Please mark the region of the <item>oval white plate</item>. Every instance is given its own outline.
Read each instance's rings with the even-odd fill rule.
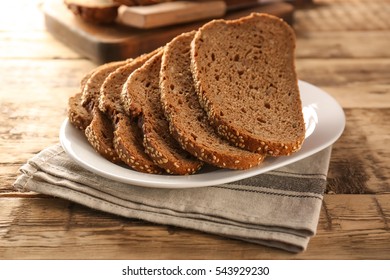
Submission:
[[[301,150],[290,156],[286,156],[271,158],[267,158],[260,166],[247,170],[238,170],[220,169],[209,167],[205,168],[198,174],[182,176],[176,175],[158,175],[141,173],[119,165],[113,164],[96,153],[90,145],[81,131],[73,127],[68,120],[65,120],[60,131],[60,141],[67,154],[82,166],[88,170],[105,177],[121,182],[139,186],[162,188],[183,188],[202,187],[215,185],[232,182],[260,174],[292,163],[307,157],[331,145],[339,138],[343,131],[345,126],[345,116],[341,107],[332,97],[322,90],[306,82],[299,81],[303,110],[306,126],[306,138]]]

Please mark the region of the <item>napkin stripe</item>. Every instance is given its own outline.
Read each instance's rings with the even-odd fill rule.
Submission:
[[[322,196],[311,195],[307,194],[303,195],[293,194],[283,193],[279,193],[267,191],[257,190],[240,188],[236,188],[228,186],[224,186],[220,185],[222,186],[213,186],[213,188],[228,189],[233,191],[244,192],[249,192],[263,194],[279,196],[283,196],[297,198],[312,198],[322,200]]]
[[[295,176],[307,178],[313,177],[317,177],[321,178],[326,179],[327,175],[322,173],[300,173],[277,170],[272,171],[266,172],[269,174],[281,176],[286,175],[295,177]]]
[[[261,175],[235,182],[234,183],[235,185],[248,186],[259,188],[259,187],[264,188],[281,190],[286,191],[290,191],[302,193],[313,193],[323,195],[326,185],[326,180],[321,176],[309,178],[292,176],[279,176],[268,174],[261,174]]]

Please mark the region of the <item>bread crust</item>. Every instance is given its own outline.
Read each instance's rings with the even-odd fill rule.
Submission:
[[[162,173],[163,170],[153,163],[144,150],[142,142],[142,134],[141,129],[136,125],[137,120],[126,114],[122,102],[121,94],[123,85],[131,74],[145,63],[156,51],[145,54],[133,59],[127,60],[125,64],[116,63],[118,67],[107,76],[101,86],[98,105],[99,110],[107,114],[113,125],[113,148],[120,159],[126,164],[135,170],[140,172],[157,174]],[[101,70],[106,70],[107,67]]]
[[[114,163],[124,163],[137,171],[156,174],[165,173],[183,175],[196,173],[205,162],[218,167],[234,169],[248,169],[261,163],[266,156],[288,155],[300,149],[304,140],[305,130],[301,103],[294,62],[295,38],[292,29],[278,18],[262,14],[253,14],[247,17],[232,21],[214,20],[197,30],[179,35],[164,47],[133,59],[101,65],[86,75],[81,82],[81,93],[69,98],[68,109],[69,121],[77,128],[84,131],[89,142],[102,156]]]
[[[130,75],[123,88],[123,95],[126,95],[127,104],[127,109],[138,115],[141,121],[143,136],[143,144],[146,152],[154,162],[157,165],[164,169],[168,174],[178,174],[182,175],[196,173],[204,163],[192,157],[190,154],[183,150],[173,137],[169,134],[169,125],[163,114],[163,110],[160,101],[159,74],[161,65],[162,49],[145,63],[145,64]]]
[[[115,126],[113,143],[115,150],[122,161],[133,169],[140,172],[154,174],[162,174],[164,170],[157,166],[150,158],[145,152],[142,142],[143,138],[142,132],[135,120],[130,119],[129,117],[123,114],[118,114],[116,117],[116,122]]]
[[[108,75],[120,67],[132,61],[130,58],[130,60],[110,62],[102,65],[98,66],[90,76],[86,82],[85,81],[82,93],[82,105],[86,108],[92,108],[96,105],[97,106],[99,101],[100,95],[100,91],[101,87]]]
[[[169,128],[173,137],[181,144],[182,148],[186,150],[199,159],[217,167],[235,169],[247,169],[259,165],[265,158],[264,154],[254,153],[233,146],[227,141],[218,136],[208,121],[206,114],[200,105],[193,83],[192,75],[190,69],[191,58],[190,53],[190,45],[195,33],[195,31],[180,35],[173,40],[165,47],[162,59],[162,65],[160,75],[160,79],[161,99],[165,115],[169,123]]]
[[[106,112],[110,115],[113,120],[118,113],[125,113],[131,116],[132,115],[130,110],[125,108],[129,108],[126,102],[130,102],[126,99],[128,95],[122,96],[123,86],[128,78],[134,71],[140,67],[152,56],[160,50],[158,49],[148,53],[144,54],[130,61],[124,65],[118,68],[110,74],[105,80],[100,89],[99,102],[99,107],[102,112]]]
[[[208,114],[209,120],[219,134],[235,146],[254,152],[265,153],[273,156],[288,155],[299,150],[304,140],[305,134],[305,129],[294,61],[295,38],[292,29],[279,18],[264,14],[251,14],[250,16],[231,21],[215,20],[206,24],[197,31],[191,46],[191,66],[196,88],[201,105]],[[227,38],[224,42],[221,38]]]
[[[120,110],[121,103],[118,99],[121,89],[120,80],[117,80],[118,76],[110,74],[117,72],[124,75],[122,82],[126,80],[128,75],[147,60],[143,57],[133,59],[129,59],[124,61],[112,62],[101,65],[89,73],[83,80],[82,85],[83,93],[69,99],[70,104],[69,111],[74,113],[72,115],[72,124],[81,128],[84,130],[87,140],[96,151],[105,158],[114,163],[124,163],[135,170],[141,172],[159,174],[164,171],[154,164],[144,151],[142,143],[142,133],[140,128],[136,125],[136,120],[132,120]],[[102,86],[110,76],[108,87],[103,93],[109,101],[106,106],[110,107],[106,112],[102,112],[99,107],[99,103],[102,92]],[[110,84],[114,84],[118,86],[113,91]]]
[[[81,104],[81,98],[82,94],[81,93],[77,93],[77,94],[69,98],[68,103],[68,118],[71,124],[81,131],[85,131],[85,130],[92,120],[92,116],[90,112],[84,108]]]
[[[102,112],[96,107],[94,107],[93,112],[93,118],[90,124],[85,130],[85,134],[89,142],[96,151],[105,158],[110,161],[114,163],[120,163],[121,161],[115,150],[113,146],[113,131],[114,131],[112,123],[108,116]]]
[[[114,148],[113,143],[113,138],[114,126],[109,116],[99,110],[98,106],[98,102],[100,94],[100,88],[109,74],[120,66],[126,63],[128,61],[121,61],[119,62],[112,62],[101,65],[88,75],[89,77],[87,81],[83,83],[83,92],[81,98],[81,104],[85,110],[89,112],[91,116],[90,122],[85,129],[85,134],[88,141],[96,151],[105,158],[114,163],[119,163],[121,162],[120,158]]]

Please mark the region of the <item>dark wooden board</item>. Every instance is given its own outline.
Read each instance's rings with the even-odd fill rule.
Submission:
[[[148,52],[161,46],[168,42],[177,35],[197,28],[207,21],[201,21],[185,24],[148,30],[142,30],[118,24],[104,25],[95,25],[84,22],[80,19],[75,17],[65,6],[62,0],[47,1],[44,6],[45,24],[48,31],[57,39],[75,51],[99,64],[111,61],[120,60],[137,56],[143,53]],[[294,9],[292,5],[285,3],[274,3],[276,4],[261,5],[247,9],[230,12],[225,15],[225,19],[232,19],[241,17],[249,14],[252,12],[262,12],[272,14],[280,17],[291,24],[292,22]]]

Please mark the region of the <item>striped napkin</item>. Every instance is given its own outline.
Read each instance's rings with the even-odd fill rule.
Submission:
[[[141,219],[150,222],[187,228],[278,248],[293,252],[300,252],[306,249],[310,239],[316,231],[326,182],[331,146],[318,153],[288,166],[237,182],[202,188],[178,189],[162,189],[139,187],[121,183],[96,175],[80,167],[65,153],[59,143],[42,151],[20,168],[21,174],[14,183],[14,187],[21,191],[32,191],[62,198],[99,210],[126,217]]]

